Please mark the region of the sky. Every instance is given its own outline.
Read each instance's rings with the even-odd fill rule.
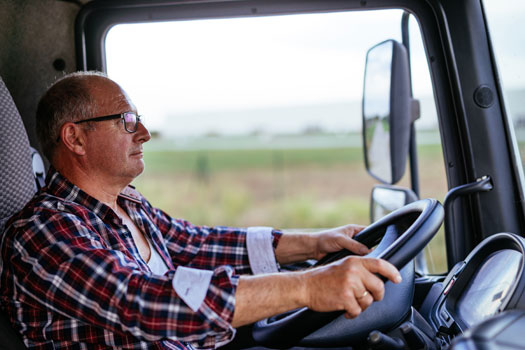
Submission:
[[[379,11],[311,14],[227,19],[199,20],[140,24],[125,24],[116,26],[109,31],[106,41],[106,51],[108,74],[124,87],[134,101],[149,128],[173,137],[189,136],[209,133],[240,134],[261,131],[270,133],[299,132],[307,127],[318,126],[328,131],[358,131],[361,127],[361,106],[366,52],[372,46],[387,39],[400,40],[401,10],[381,10]],[[423,118],[417,123],[425,127],[437,126],[435,108],[432,104],[432,94],[427,64],[416,20],[410,20],[413,87],[415,96],[421,98]],[[523,56],[512,57],[511,67],[518,64]],[[522,34],[515,44],[524,43]]]

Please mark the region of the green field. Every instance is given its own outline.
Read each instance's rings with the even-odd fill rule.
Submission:
[[[360,147],[296,149],[168,150],[145,146],[146,171],[133,183],[154,205],[163,209],[172,216],[184,218],[198,225],[269,226],[287,229],[307,228],[314,229],[334,227],[350,223],[369,224],[370,190],[376,182],[367,173],[364,167],[362,151]],[[446,187],[440,145],[419,146],[419,157],[422,197],[432,197],[442,200],[446,192]],[[442,236],[432,243],[434,265],[433,271],[444,271],[444,247]],[[399,185],[408,186],[408,174]]]

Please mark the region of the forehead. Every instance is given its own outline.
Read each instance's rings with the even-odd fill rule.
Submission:
[[[98,77],[92,81],[90,85],[90,91],[96,106],[96,115],[115,114],[130,111],[136,111],[136,108],[127,93],[117,84],[109,79],[101,77]]]

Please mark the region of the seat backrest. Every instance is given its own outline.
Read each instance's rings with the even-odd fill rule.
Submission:
[[[32,168],[32,161],[29,142],[22,120],[15,105],[13,100],[4,83],[0,77],[0,119],[3,123],[0,132],[0,233],[3,233],[4,225],[8,218],[21,209],[31,199],[34,194],[34,180]]]
[[[31,199],[35,192],[35,179],[33,174],[31,153],[27,134],[18,111],[4,83],[0,77],[0,120],[3,124],[0,128],[0,235],[3,234],[5,222],[15,213],[21,209]],[[4,310],[0,310],[0,350],[19,350],[26,349],[20,339],[20,335],[13,331]]]

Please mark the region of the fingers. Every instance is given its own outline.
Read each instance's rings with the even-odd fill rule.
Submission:
[[[378,275],[382,275],[396,283],[402,279],[394,265],[380,259],[351,256],[344,259],[303,272],[306,283],[305,290],[305,305],[313,310],[321,312],[339,310],[344,310],[347,317],[355,317],[368,307],[375,301],[383,299],[384,295],[384,284]]]
[[[364,292],[359,295],[356,296],[356,300],[360,306],[362,310],[364,310],[370,306],[374,301],[374,298],[372,294],[367,290],[364,291]]]
[[[356,233],[361,231],[363,227],[356,225],[348,225],[318,233],[310,237],[316,237],[316,242],[314,246],[312,257],[316,259],[320,259],[328,253],[335,252],[345,249],[359,255],[364,255],[369,253],[370,251],[365,245],[352,239],[352,236]]]
[[[363,258],[349,257],[347,263],[353,265],[352,269],[354,273],[359,275],[359,280],[354,285],[354,298],[358,305],[360,310],[352,309],[346,309],[346,317],[353,318],[370,306],[375,301],[379,301],[383,299],[385,290],[383,281],[375,274],[381,274],[396,283],[401,282],[401,277],[397,269],[391,264],[384,260],[373,258]],[[354,266],[362,264],[361,268]]]
[[[372,273],[368,272],[367,272],[365,277],[363,280],[364,288],[369,291],[371,296],[375,301],[379,301],[383,299],[384,295],[384,284],[382,280],[376,275]]]
[[[352,298],[348,299],[345,305],[345,318],[354,318],[358,316],[362,312],[370,306],[374,302],[374,298],[370,292],[363,288],[364,291],[354,293]]]
[[[364,255],[370,253],[370,249],[363,244],[357,241],[352,239],[355,235],[363,230],[366,227],[364,226],[352,224],[351,224],[341,227],[343,233],[345,233],[345,238],[343,242],[341,242],[341,246],[346,249],[352,252],[360,255]]]
[[[354,318],[358,316],[364,309],[363,308],[358,302],[356,298],[348,298],[345,302],[344,307],[345,313],[345,317],[348,318]]]
[[[347,236],[341,236],[341,238],[339,244],[342,248],[346,249],[356,254],[363,255],[370,253],[370,249],[365,245]]]
[[[371,258],[362,258],[362,262],[364,266],[369,272],[379,274],[385,277],[394,283],[400,283],[402,279],[400,274],[398,270],[390,263],[385,260],[381,259]]]
[[[365,226],[353,224],[349,224],[341,227],[344,233],[351,237],[355,236],[358,233],[362,231],[365,227]]]

